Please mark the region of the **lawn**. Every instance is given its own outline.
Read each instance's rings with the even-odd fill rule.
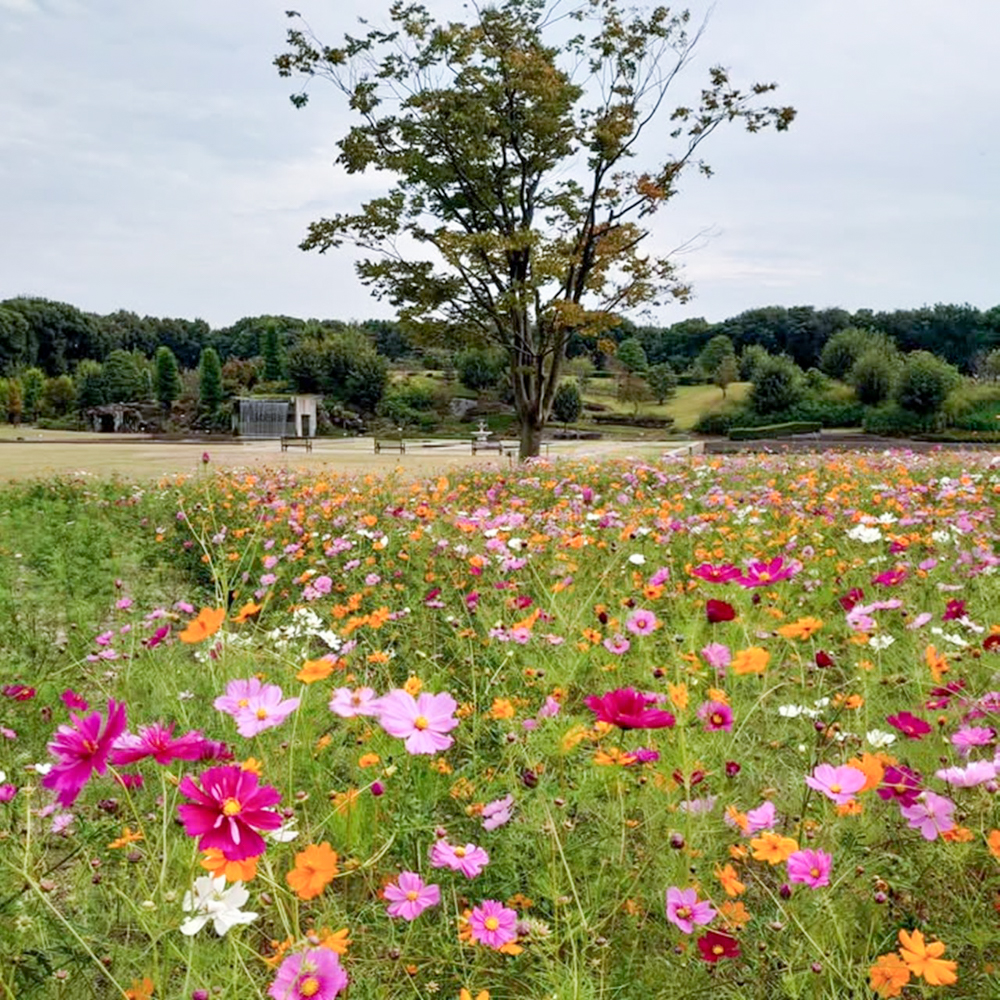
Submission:
[[[689,431],[703,414],[721,409],[728,401],[741,402],[746,398],[750,388],[750,383],[735,383],[728,386],[725,400],[720,389],[713,385],[678,386],[674,396],[661,405],[651,402],[640,404],[639,415],[659,417],[670,417],[674,419],[673,429],[679,431]],[[634,405],[620,402],[617,398],[614,380],[590,379],[584,397],[585,402],[592,402],[607,407],[609,411],[631,417],[635,411]]]
[[[602,460],[596,454],[518,467],[458,467],[423,478],[316,470],[217,469],[145,483],[48,477],[0,489],[0,998],[190,1000],[475,998],[817,1000],[878,996],[977,998],[996,995],[1000,879],[998,542],[1000,477],[987,456],[877,454]]]

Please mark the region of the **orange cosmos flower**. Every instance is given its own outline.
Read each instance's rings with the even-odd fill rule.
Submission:
[[[987,846],[992,856],[999,860],[1000,860],[1000,830],[994,828],[987,837]]]
[[[238,861],[227,860],[219,849],[205,849],[203,858],[199,862],[200,866],[216,877],[220,875],[224,876],[227,882],[248,882],[255,878],[257,871],[257,863],[259,855]]]
[[[879,956],[876,962],[869,970],[871,987],[881,998],[893,998],[899,996],[903,987],[910,981],[910,970],[898,955],[895,952]]]
[[[719,913],[728,927],[734,930],[739,930],[751,920],[751,915],[746,909],[743,903],[739,901],[727,900],[720,905],[719,909]]]
[[[771,655],[764,649],[760,647],[751,647],[738,652],[734,655],[729,668],[735,675],[754,674],[764,674]]]
[[[459,1000],[473,1000],[473,996],[469,990],[464,987],[460,989]],[[482,990],[475,996],[474,1000],[490,1000],[490,993],[486,990]]]
[[[761,836],[750,840],[750,845],[753,850],[754,860],[765,861],[773,866],[785,862],[789,856],[799,850],[798,842],[792,838],[782,836],[772,831],[764,831]]]
[[[141,830],[132,831],[130,827],[125,826],[121,837],[108,844],[108,849],[119,849],[134,843],[140,842],[144,840],[144,836]]]
[[[178,637],[182,642],[192,644],[200,642],[218,632],[226,616],[226,608],[202,608],[196,618],[189,623],[184,630],[179,633]]]
[[[404,690],[414,698],[418,695],[422,688],[423,683],[418,677],[411,675],[403,685]]]
[[[938,653],[934,645],[930,644],[926,647],[925,656],[925,661],[932,675],[934,682],[938,684],[942,683],[943,675],[949,671],[949,667],[947,657],[942,653]]]
[[[929,985],[936,986],[952,985],[957,981],[957,963],[940,957],[946,949],[946,945],[938,940],[927,944],[921,931],[915,929],[911,934],[902,929],[899,932],[900,956],[912,974],[924,979]]]
[[[689,698],[687,685],[683,682],[676,685],[668,682],[667,686],[671,703],[680,711],[686,710],[689,703]]]
[[[515,715],[515,708],[512,702],[508,699],[499,697],[494,699],[490,711],[487,713],[488,717],[498,721],[513,718]]]
[[[235,623],[242,623],[256,617],[262,609],[262,605],[251,602],[249,602],[241,606],[237,614],[229,619]]]
[[[846,762],[850,766],[865,775],[866,780],[865,784],[858,792],[863,792],[880,786],[883,780],[885,771],[883,764],[877,756],[866,752]]]
[[[777,629],[778,634],[785,638],[807,640],[823,627],[823,621],[814,617],[806,616]]]
[[[295,868],[286,875],[286,881],[302,901],[317,898],[338,873],[338,856],[327,841],[319,845],[310,845],[303,851],[295,854]]]
[[[348,928],[343,928],[335,932],[331,931],[329,927],[324,927],[317,931],[310,931],[308,938],[311,944],[314,943],[316,947],[326,948],[340,955],[347,954],[351,941]]]
[[[316,660],[306,660],[303,667],[296,675],[297,679],[306,684],[310,684],[324,679],[330,675],[334,669],[333,664],[330,659],[324,657]]]
[[[131,988],[125,990],[124,993],[126,1000],[151,1000],[155,987],[153,982],[149,977],[145,977],[140,981],[133,978]]]
[[[742,894],[746,889],[746,885],[740,881],[733,866],[728,863],[722,867],[715,865],[714,874],[728,897],[736,897]]]

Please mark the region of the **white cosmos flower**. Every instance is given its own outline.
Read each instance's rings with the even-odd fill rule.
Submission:
[[[853,540],[861,542],[865,544],[871,544],[880,541],[883,536],[879,528],[863,524],[859,524],[847,532],[847,537]]]
[[[211,920],[217,934],[222,937],[234,926],[251,923],[259,915],[254,912],[245,912],[240,909],[249,900],[249,893],[240,881],[227,888],[224,875],[217,878],[207,875],[195,879],[193,890],[185,893],[182,905],[184,912],[194,914],[180,925],[179,929],[182,934],[192,936],[199,931]]]
[[[869,744],[876,749],[885,747],[894,743],[897,739],[896,734],[876,729],[867,732],[866,737]]]
[[[294,828],[296,821],[294,817],[287,820],[278,828],[265,834],[271,841],[278,843],[284,843],[293,841],[299,836],[298,831]]]
[[[641,565],[645,564],[646,560],[644,555],[640,553],[633,553],[628,558],[628,562],[634,565]]]
[[[889,635],[884,634],[872,636],[869,640],[869,647],[880,651],[886,649],[895,642],[895,638]]]

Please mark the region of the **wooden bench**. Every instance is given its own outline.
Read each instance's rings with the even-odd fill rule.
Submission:
[[[311,452],[313,440],[311,437],[281,436],[281,452],[287,451],[290,446],[303,446],[307,452]]]
[[[378,454],[383,450],[390,450],[397,451],[401,454],[404,454],[406,450],[405,445],[405,440],[401,438],[394,440],[381,440],[375,437],[374,442],[374,453]]]

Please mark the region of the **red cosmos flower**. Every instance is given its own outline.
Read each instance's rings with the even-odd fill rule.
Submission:
[[[833,666],[834,662],[831,656],[823,650],[818,650],[815,655],[815,662],[817,667],[822,668],[828,668]]]
[[[106,723],[101,731],[102,717],[97,711],[85,718],[71,713],[72,726],[64,725],[59,727],[48,748],[58,761],[42,779],[42,786],[56,791],[58,802],[64,806],[71,806],[95,770],[102,775],[106,772],[108,759],[114,743],[124,730],[127,723],[125,704],[109,700]]]
[[[625,729],[648,729],[669,728],[675,725],[675,717],[668,711],[647,707],[656,700],[656,696],[643,693],[631,688],[624,688],[608,692],[602,696],[591,695],[585,699],[585,703],[596,715],[598,720]]]
[[[859,588],[852,588],[847,594],[840,597],[838,601],[845,613],[850,612],[853,608],[864,596],[864,592]]]
[[[259,786],[256,774],[234,765],[210,768],[200,775],[201,788],[189,775],[179,785],[180,792],[195,802],[178,805],[178,811],[188,835],[199,838],[199,850],[218,849],[228,861],[238,861],[264,853],[266,844],[256,830],[276,830],[282,822],[279,814],[267,808],[278,803],[281,792],[270,786]]]
[[[984,639],[982,644],[985,651],[990,651],[1000,647],[1000,633],[992,633]]]
[[[35,688],[19,684],[10,684],[0,688],[0,692],[6,697],[11,698],[17,701],[25,701],[33,699],[37,693]]]
[[[901,732],[907,737],[913,739],[919,739],[932,731],[931,725],[921,718],[916,716],[909,712],[903,711],[894,716],[889,716],[886,721]]]
[[[715,599],[709,599],[706,603],[706,616],[709,623],[715,623],[734,620],[736,616],[735,610],[729,603]]]
[[[713,931],[709,931],[697,940],[698,947],[704,960],[711,963],[715,963],[724,958],[737,958],[741,953],[737,941],[732,936]]]

